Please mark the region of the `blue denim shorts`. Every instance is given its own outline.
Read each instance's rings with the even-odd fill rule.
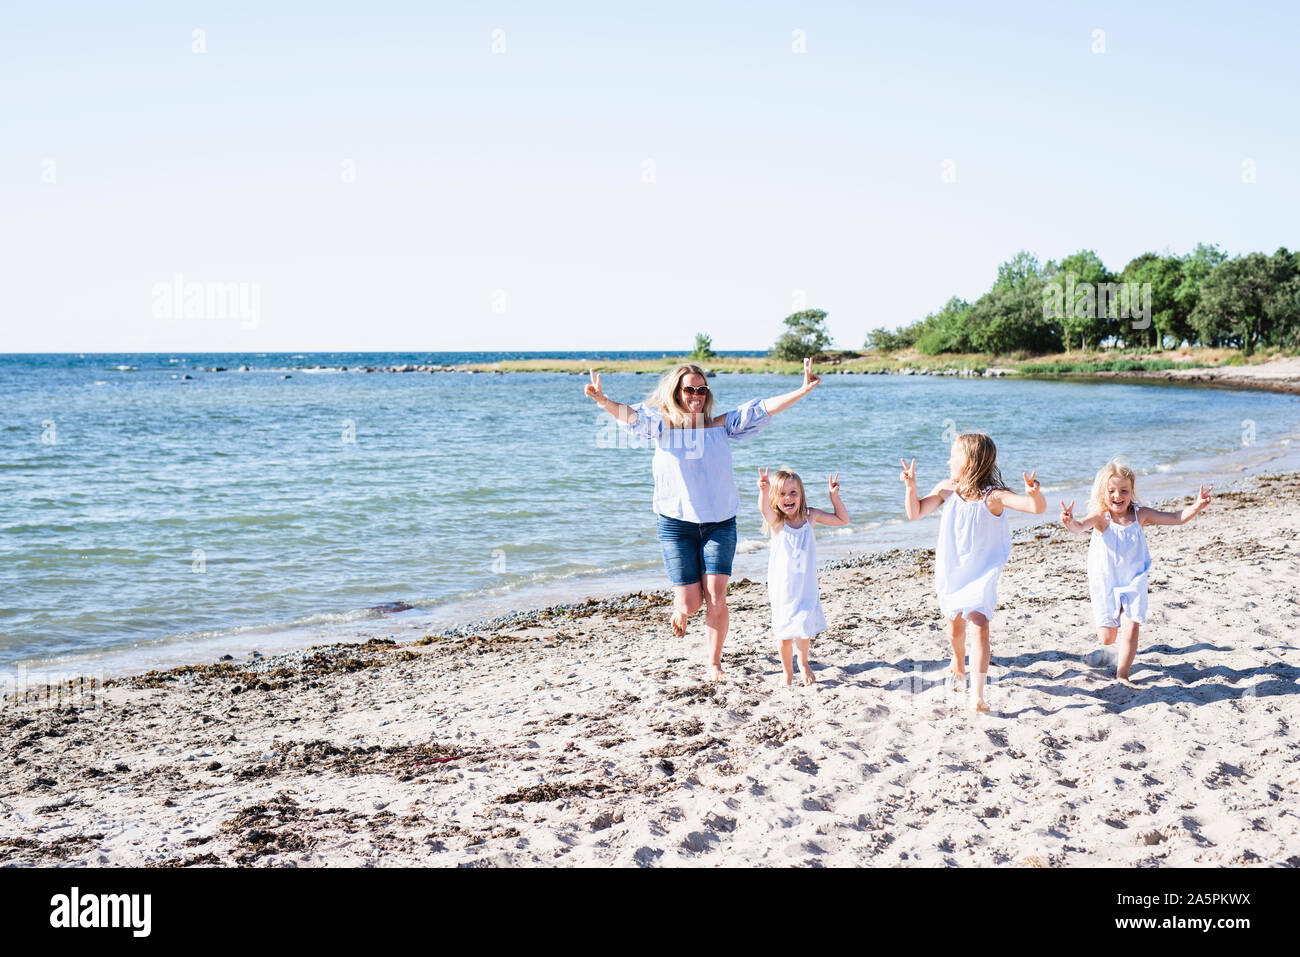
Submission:
[[[657,530],[663,553],[666,570],[673,585],[686,585],[701,582],[703,574],[731,575],[737,540],[736,521],[734,516],[722,522],[698,524],[657,515]]]

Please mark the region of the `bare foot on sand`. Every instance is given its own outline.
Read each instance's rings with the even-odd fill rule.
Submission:
[[[673,633],[678,637],[682,637],[686,634],[688,617],[684,611],[678,610],[672,614],[670,623]]]
[[[989,706],[980,698],[972,703],[972,710],[979,713],[988,713],[990,710]]]
[[[814,684],[816,680],[810,669],[805,667],[802,671],[803,675],[803,685],[808,686]]]
[[[713,681],[718,681],[725,680],[725,675],[720,666],[716,664],[712,664],[710,667],[710,675]]]
[[[950,665],[948,672],[948,681],[949,689],[953,691],[960,691],[965,689],[966,677],[965,673]]]

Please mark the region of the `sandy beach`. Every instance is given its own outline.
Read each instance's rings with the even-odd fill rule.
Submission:
[[[1210,367],[1191,365],[1187,368],[1153,371],[1116,373],[1104,372],[1093,373],[1092,377],[1136,380],[1151,379],[1182,383],[1194,382],[1227,387],[1257,389],[1295,394],[1300,394],[1300,358],[1279,356],[1255,365],[1226,366]]]
[[[856,866],[1300,865],[1300,748],[1293,731],[1300,662],[1293,631],[1300,622],[1300,474],[1246,480],[1186,527],[1147,529],[1152,554],[1151,605],[1130,687],[1118,683],[1097,656],[1086,586],[1086,540],[1048,523],[1018,537],[1004,575],[992,633],[991,715],[976,715],[942,682],[948,648],[933,589],[931,551],[870,555],[821,572],[821,590],[830,630],[813,643],[815,687],[783,687],[777,648],[768,640],[766,586],[734,582],[724,683],[705,682],[699,652],[702,614],[680,640],[668,629],[668,593],[648,593],[519,615],[401,646],[382,640],[154,673],[71,694],[62,707],[8,700],[0,711],[5,773],[0,785],[0,860],[9,865]]]

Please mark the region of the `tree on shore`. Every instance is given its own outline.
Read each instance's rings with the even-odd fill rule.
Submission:
[[[898,330],[876,329],[867,335],[866,347],[884,352],[913,347],[924,354],[979,352],[1001,355],[1016,352],[1038,354],[1081,347],[1085,350],[1115,346],[1207,345],[1239,347],[1248,353],[1261,346],[1300,348],[1300,255],[1281,248],[1275,254],[1251,253],[1231,259],[1217,245],[1201,243],[1188,255],[1144,253],[1130,261],[1119,274],[1111,273],[1093,250],[1083,250],[1040,267],[1034,255],[1024,250],[1000,266],[992,288],[972,303],[953,296],[940,310]]]
[[[832,344],[832,339],[825,326],[827,312],[817,309],[809,309],[792,314],[784,320],[786,329],[775,342],[770,354],[775,359],[785,361],[799,361],[816,355]]]
[[[1282,247],[1271,257],[1258,252],[1224,262],[1209,275],[1201,287],[1197,305],[1190,319],[1201,338],[1210,344],[1237,346],[1248,356],[1260,345],[1291,345],[1296,343],[1300,329],[1300,269],[1294,256]]]
[[[1090,348],[1097,348],[1107,334],[1106,317],[1100,315],[1097,308],[1096,293],[1098,286],[1109,282],[1112,278],[1099,256],[1093,250],[1080,250],[1056,263],[1050,260],[1043,271],[1045,282],[1061,287],[1062,304],[1061,315],[1056,319],[1060,326],[1060,336],[1067,354],[1075,343],[1086,353]]]
[[[690,354],[690,358],[699,361],[715,358],[716,354],[711,347],[711,337],[702,333],[697,333],[695,337],[695,345],[693,350]]]

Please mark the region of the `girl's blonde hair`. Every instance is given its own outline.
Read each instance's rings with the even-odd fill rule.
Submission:
[[[1091,510],[1094,514],[1109,513],[1108,485],[1110,478],[1118,476],[1128,481],[1131,489],[1130,504],[1136,506],[1136,475],[1132,467],[1121,459],[1116,458],[1107,463],[1096,475],[1092,488],[1090,503]]]
[[[785,515],[779,507],[779,503],[786,480],[792,480],[796,483],[798,490],[798,506],[794,519],[806,521],[808,511],[804,487],[800,476],[791,470],[781,469],[771,476],[769,483],[768,501],[771,511],[776,513],[775,523],[770,526],[765,520],[762,532],[774,531],[785,522]]]
[[[660,410],[665,419],[669,421],[672,428],[685,428],[693,426],[692,417],[681,401],[681,388],[684,378],[693,373],[704,378],[707,386],[707,375],[701,367],[693,363],[683,363],[661,377],[654,391],[646,401],[647,405]],[[711,388],[704,398],[702,415],[706,424],[712,419],[713,397]]]
[[[980,501],[991,489],[1007,489],[997,465],[997,452],[995,444],[989,436],[983,433],[971,432],[957,435],[953,443],[960,445],[966,457],[965,465],[957,481],[957,492],[965,501]]]

